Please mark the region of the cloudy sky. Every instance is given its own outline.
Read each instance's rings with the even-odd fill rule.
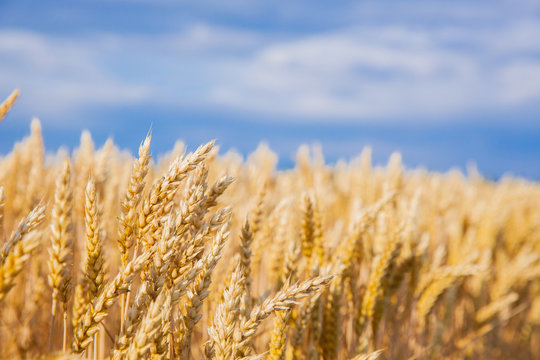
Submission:
[[[22,92],[15,108],[0,126],[0,153],[5,153],[27,132],[32,116],[41,118],[47,147],[53,151],[61,145],[76,146],[82,129],[90,129],[98,146],[110,135],[121,147],[135,150],[151,125],[154,137],[153,153],[167,151],[178,137],[192,146],[215,137],[224,150],[234,148],[245,154],[255,149],[260,141],[266,141],[280,155],[282,167],[290,166],[295,149],[302,143],[321,143],[328,161],[352,158],[366,145],[372,146],[375,162],[384,163],[392,151],[402,151],[405,164],[443,171],[475,162],[488,177],[497,177],[507,172],[531,178],[540,177],[540,2],[532,0],[448,1],[266,1],[231,0],[227,1],[137,0],[48,1],[0,0],[0,98],[6,97],[15,87]]]

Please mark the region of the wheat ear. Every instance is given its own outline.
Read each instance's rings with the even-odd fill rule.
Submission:
[[[153,251],[146,251],[132,260],[122,269],[119,272],[113,280],[106,284],[102,292],[90,307],[86,311],[74,331],[73,351],[77,353],[82,353],[92,341],[92,337],[99,329],[99,324],[107,317],[109,308],[115,303],[119,295],[127,291],[134,277],[147,263],[153,254]]]
[[[100,294],[103,288],[105,278],[104,260],[101,235],[99,210],[94,179],[90,178],[85,191],[86,195],[85,204],[85,217],[86,239],[86,253],[85,276],[87,284],[87,295],[91,303]]]
[[[157,298],[151,303],[146,314],[144,316],[140,326],[135,335],[133,340],[130,345],[126,355],[126,359],[133,360],[145,358],[148,353],[152,350],[151,346],[156,335],[159,334],[163,323],[168,320],[171,309],[171,300],[166,291],[161,291]]]
[[[381,354],[382,354],[383,350],[378,350],[368,354],[360,354],[355,356],[352,360],[374,360],[378,359]]]
[[[312,197],[308,194],[304,194],[303,198],[302,207],[302,213],[301,236],[301,247],[302,253],[307,260],[307,269],[309,269],[312,255],[315,244],[315,233],[314,210],[314,202]]]
[[[373,340],[376,336],[376,332],[381,315],[381,301],[384,295],[390,275],[401,248],[401,243],[399,240],[399,229],[387,242],[381,254],[374,258],[372,271],[370,275],[366,291],[363,298],[360,315],[357,321],[357,334],[361,334],[368,322],[371,322],[373,333]]]
[[[119,337],[115,343],[115,347],[112,359],[117,360],[124,358],[140,324],[144,315],[144,314],[151,302],[151,299],[146,288],[148,285],[145,281],[140,287],[134,300],[127,312],[124,326],[120,331]]]
[[[184,309],[181,318],[181,322],[182,326],[180,332],[177,337],[178,338],[177,351],[180,355],[180,359],[189,359],[191,339],[193,330],[196,324],[200,319],[202,315],[200,314],[203,302],[209,296],[209,289],[211,282],[212,273],[218,262],[221,257],[221,253],[229,235],[227,222],[217,235],[215,239],[209,254],[208,254],[204,263],[204,268],[191,288],[187,293],[187,299],[183,306]]]
[[[5,193],[4,186],[0,186],[0,234],[4,234],[4,209],[6,202],[6,198]],[[1,251],[0,254],[3,254],[3,251]],[[0,240],[4,241],[4,238]]]
[[[309,327],[309,323],[311,320],[315,311],[316,311],[320,304],[321,292],[316,292],[310,296],[308,300],[304,302],[297,312],[294,308],[292,313],[296,313],[296,318],[294,324],[294,331],[290,341],[291,347],[292,359],[298,359],[302,358],[302,350],[301,346],[304,335]]]
[[[249,355],[249,344],[258,327],[263,320],[276,310],[288,310],[297,304],[296,300],[309,295],[314,292],[320,291],[328,285],[333,276],[321,276],[313,279],[292,285],[283,290],[279,291],[274,297],[265,300],[262,304],[255,307],[248,318],[242,321],[239,327],[239,335],[236,337],[234,347],[234,357],[241,357]]]
[[[324,309],[324,317],[321,340],[320,339],[323,356],[324,359],[337,359],[338,355],[338,350],[340,335],[341,316],[340,312],[342,292],[342,281],[334,281],[330,289]]]
[[[243,290],[242,286],[243,276],[240,264],[237,264],[227,287],[223,293],[223,298],[217,307],[212,324],[208,329],[208,334],[211,340],[212,348],[217,359],[230,359],[233,355],[233,350],[234,342],[233,338],[239,316],[239,308]]]
[[[149,163],[151,156],[149,152],[151,139],[151,134],[149,134],[141,144],[139,148],[139,158],[134,160],[125,196],[121,206],[121,213],[119,219],[119,234],[118,241],[123,267],[128,263],[129,251],[133,244],[136,216],[136,209],[142,195],[145,184],[144,180],[149,170]]]
[[[136,229],[137,221],[137,206],[141,199],[145,184],[145,178],[149,169],[149,163],[151,158],[150,151],[151,134],[149,133],[145,139],[141,144],[139,148],[139,158],[134,161],[124,199],[121,205],[121,211],[119,219],[119,234],[117,242],[119,247],[122,266],[126,266],[129,256],[129,252],[133,245]],[[121,294],[120,328],[121,332],[124,328],[125,313],[128,306],[128,298],[127,294]]]
[[[287,327],[289,320],[291,316],[291,309],[281,311],[277,311],[274,323],[270,341],[269,349],[269,353],[267,359],[272,360],[284,360],[285,356],[286,345],[287,337]]]
[[[461,265],[454,268],[443,277],[435,280],[428,286],[425,289],[420,296],[417,303],[417,309],[419,325],[419,330],[424,330],[426,327],[428,314],[430,314],[438,299],[452,286],[461,278],[466,276],[475,274],[483,270],[483,267],[478,265]]]
[[[85,288],[84,283],[80,283],[75,286],[74,291],[73,303],[72,308],[72,326],[74,330],[80,322],[85,313],[87,308],[89,305]]]
[[[253,241],[253,234],[251,233],[249,223],[247,219],[246,219],[240,235],[240,265],[242,273],[242,277],[243,281],[241,285],[243,287],[244,291],[240,305],[240,309],[242,316],[248,316],[251,309],[251,278],[250,280],[251,272],[251,259],[252,255],[250,247]]]
[[[234,180],[234,178],[229,176],[223,176],[212,185],[208,192],[206,199],[206,204],[205,204],[208,209],[217,206],[217,200],[225,191]]]
[[[13,105],[19,94],[19,90],[15,89],[0,105],[0,122],[4,118],[9,111]]]
[[[519,295],[515,292],[512,292],[504,296],[499,299],[492,302],[481,308],[476,312],[475,319],[477,323],[483,323],[489,320],[505,309],[506,309],[519,299]]]
[[[52,348],[54,323],[56,315],[57,302],[60,301],[63,306],[64,333],[63,346],[64,351],[66,346],[67,310],[67,303],[69,299],[72,276],[71,272],[73,253],[73,244],[70,232],[71,226],[72,194],[70,184],[70,172],[69,159],[65,158],[62,171],[57,178],[55,194],[55,201],[52,208],[51,231],[51,248],[49,252],[50,257],[49,262],[49,284],[52,288],[51,327],[49,348]]]
[[[97,199],[95,183],[91,175],[85,190],[85,214],[86,256],[84,276],[85,276],[85,286],[87,301],[90,305],[94,301],[101,292],[105,281],[104,258],[102,248],[102,244],[100,224],[99,208]],[[94,356],[96,356],[97,348],[97,333],[94,336]]]
[[[395,192],[392,192],[375,203],[362,212],[354,222],[350,230],[345,243],[345,253],[343,257],[344,270],[343,273],[343,281],[345,284],[349,306],[352,309],[355,304],[356,296],[356,278],[352,271],[362,263],[364,256],[364,239],[366,232],[376,219],[378,215],[387,203],[395,197]]]
[[[178,189],[179,183],[187,177],[189,173],[195,169],[208,155],[214,145],[213,141],[199,147],[194,153],[190,154],[184,158],[180,157],[172,163],[167,173],[154,184],[147,199],[144,202],[138,219],[139,241],[143,244],[145,249],[149,249],[159,238],[159,222],[166,212],[166,210],[172,201]]]
[[[45,206],[38,205],[35,209],[32,210],[25,220],[20,223],[14,234],[22,234],[17,241],[13,241],[8,251],[4,254],[5,256],[0,264],[0,302],[4,299],[7,294],[15,284],[15,279],[19,273],[23,270],[25,264],[28,260],[32,251],[39,245],[39,238],[31,233],[28,229],[34,229],[44,220]]]
[[[49,264],[49,283],[52,288],[53,307],[52,312],[55,313],[55,305],[59,301],[64,305],[64,311],[67,304],[71,279],[71,263],[73,254],[71,233],[71,219],[72,195],[70,185],[70,171],[69,160],[65,159],[62,171],[57,179],[55,195],[55,201],[52,208],[51,229],[51,244]]]
[[[20,221],[15,231],[11,235],[8,241],[4,245],[0,253],[0,265],[4,263],[11,250],[28,234],[37,228],[43,221],[45,217],[45,206],[39,204],[35,207],[34,207],[26,217]]]

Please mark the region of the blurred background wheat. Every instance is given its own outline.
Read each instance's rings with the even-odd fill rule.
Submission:
[[[235,153],[220,154],[212,141],[187,154],[182,143],[156,161],[151,156],[151,134],[142,141],[136,159],[109,141],[97,150],[89,133],[83,132],[79,146],[71,156],[63,150],[46,156],[39,120],[32,121],[31,134],[0,160],[0,233],[2,240],[0,264],[0,357],[5,358],[73,358],[232,359],[255,358],[282,359],[536,358],[540,357],[540,185],[517,178],[508,178],[494,183],[477,174],[466,176],[456,171],[445,174],[405,169],[397,152],[384,167],[372,166],[369,148],[350,161],[327,166],[317,149],[299,148],[294,169],[276,171],[277,155],[266,147],[259,147],[245,162]],[[8,111],[14,95],[1,106],[3,116]]]

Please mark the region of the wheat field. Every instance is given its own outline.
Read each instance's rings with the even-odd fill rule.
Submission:
[[[63,149],[54,154],[45,152],[39,120],[32,121],[30,136],[15,144],[11,152],[0,159],[0,358],[5,359],[404,359],[540,359],[540,184],[517,178],[505,178],[493,183],[475,172],[466,176],[456,170],[444,174],[404,168],[399,154],[393,154],[385,167],[372,167],[370,150],[366,148],[356,159],[328,166],[318,148],[300,147],[293,170],[276,170],[277,156],[263,144],[245,160],[234,152],[220,154],[213,140],[189,153],[181,141],[167,154],[152,158],[151,133],[142,141],[136,158],[109,141],[97,150],[88,131],[82,134],[79,147],[70,154]],[[0,106],[0,120],[5,116],[19,93],[15,92]]]

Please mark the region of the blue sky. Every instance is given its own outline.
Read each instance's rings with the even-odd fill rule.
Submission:
[[[135,150],[151,125],[154,134],[153,151],[158,154],[171,148],[176,139],[183,139],[191,147],[215,137],[224,150],[234,148],[247,155],[262,140],[280,155],[281,167],[292,166],[291,158],[301,143],[321,143],[328,162],[354,157],[366,144],[372,146],[375,163],[384,163],[392,151],[401,151],[405,164],[443,171],[475,161],[481,172],[493,178],[508,172],[538,180],[540,174],[540,3],[531,0],[451,1],[249,1],[245,0],[215,1],[130,0],[54,1],[0,0],[0,97],[6,97],[13,88],[21,89],[21,96],[12,112],[0,125],[0,153],[6,153],[28,130],[30,120],[35,115],[41,120],[48,149],[77,145],[82,128],[90,130],[98,146],[110,135],[121,147]]]

